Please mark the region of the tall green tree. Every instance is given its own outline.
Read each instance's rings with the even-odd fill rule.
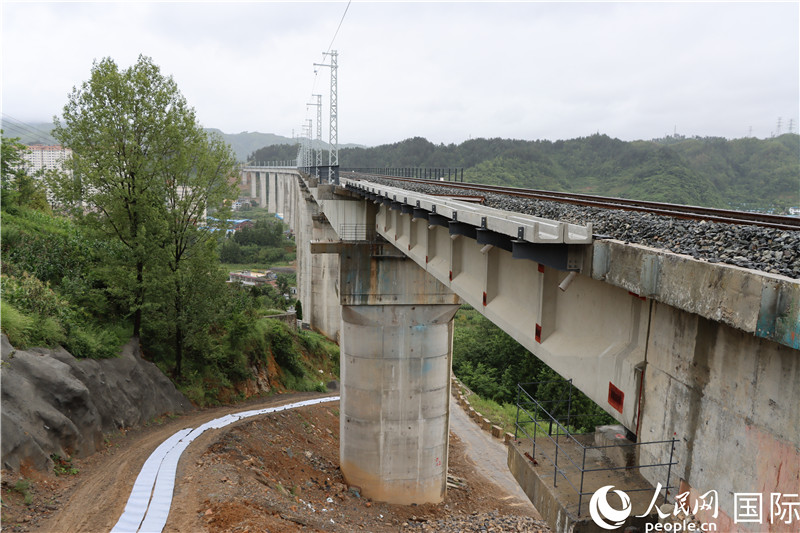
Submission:
[[[90,79],[72,90],[60,121],[56,116],[53,135],[64,145],[72,149],[74,155],[69,162],[76,180],[56,189],[61,201],[68,204],[80,202],[84,209],[82,219],[106,235],[122,242],[127,250],[126,262],[133,275],[132,304],[134,336],[140,335],[145,298],[144,289],[145,265],[157,242],[153,237],[160,230],[158,220],[164,211],[167,166],[181,156],[182,143],[186,140],[186,130],[196,126],[194,115],[171,77],[165,76],[150,58],[141,56],[131,68],[120,69],[110,57],[93,64]]]
[[[224,212],[227,200],[233,201],[238,191],[229,178],[235,173],[235,156],[230,148],[218,135],[205,132],[196,122],[192,113],[186,113],[187,122],[183,131],[174,135],[180,141],[171,157],[165,164],[164,176],[167,184],[164,205],[163,248],[165,253],[168,272],[171,279],[170,302],[172,314],[173,340],[176,376],[181,374],[185,342],[192,331],[197,331],[203,327],[205,321],[198,319],[209,315],[205,313],[200,314],[192,307],[203,306],[204,302],[197,302],[195,288],[203,281],[197,277],[209,277],[208,269],[218,264],[216,253],[216,239],[206,224],[206,213],[209,208],[221,209],[223,216],[218,212],[218,219],[228,219]]]
[[[18,181],[21,175],[25,174],[23,165],[22,151],[25,147],[19,142],[19,138],[8,138],[2,136],[0,160],[0,186],[2,193],[2,204],[4,208],[17,203],[18,194]]]

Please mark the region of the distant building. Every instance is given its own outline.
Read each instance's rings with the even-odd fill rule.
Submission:
[[[229,219],[227,222],[232,225],[233,232],[246,228],[250,228],[254,226],[254,222],[249,219]]]
[[[249,219],[226,219],[224,226],[228,228],[225,230],[227,235],[229,236],[239,230],[250,227],[254,227],[254,222]],[[213,224],[219,222],[218,219],[211,217],[206,217],[207,222]],[[215,232],[215,229],[211,230]]]
[[[58,145],[29,145],[27,150],[23,152],[22,156],[26,163],[26,169],[32,174],[38,171],[45,170],[64,170],[64,163],[72,154],[72,150]]]
[[[192,187],[177,185],[176,188],[177,197],[178,201],[181,201],[188,196],[191,198],[192,191]],[[207,224],[207,209],[204,205],[202,213],[199,214],[199,220],[194,220],[193,222],[196,226],[199,222],[202,226],[203,225]],[[194,208],[195,206],[191,206]]]
[[[252,207],[252,203],[249,197],[240,197],[232,203],[232,209],[235,211],[239,211],[244,209],[248,209]]]
[[[72,150],[58,145],[42,145],[39,144],[27,146],[27,150],[22,151],[23,167],[28,175],[38,180],[42,180],[41,173],[53,170],[64,171],[71,175],[72,171],[65,168],[64,164],[66,160],[70,158],[72,154]],[[49,189],[46,192],[48,202],[53,203],[54,199]]]
[[[245,271],[229,272],[229,283],[239,283],[246,286],[260,286],[268,284],[276,288],[277,275],[273,272],[268,270],[264,272],[243,270]]]

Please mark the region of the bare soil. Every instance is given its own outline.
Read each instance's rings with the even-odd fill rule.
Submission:
[[[171,512],[164,532],[276,531],[397,531],[405,529],[445,529],[444,523],[486,516],[518,517],[528,525],[518,531],[546,531],[533,510],[509,503],[515,500],[475,471],[459,438],[450,434],[449,488],[444,503],[404,506],[371,501],[361,495],[358,487],[347,487],[338,466],[339,402],[334,402],[251,418],[218,430],[207,431],[187,448],[179,464]],[[317,395],[309,393],[294,393],[191,413],[174,419],[164,418],[138,430],[124,431],[108,438],[106,449],[87,458],[71,461],[78,474],[50,475],[24,470],[20,473],[2,472],[2,531],[87,532],[109,531],[120,517],[140,467],[155,448],[178,429],[195,426],[228,413],[303,400]],[[17,482],[22,478],[30,484],[23,492]],[[24,503],[26,491],[31,504]]]

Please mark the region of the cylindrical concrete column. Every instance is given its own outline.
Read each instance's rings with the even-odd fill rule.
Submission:
[[[268,199],[268,211],[271,213],[277,213],[277,173],[268,173],[269,184]]]
[[[255,199],[257,195],[256,184],[256,176],[254,172],[250,172],[249,171],[248,176],[250,180],[251,192],[251,199],[253,200]]]
[[[396,504],[429,503],[441,502],[445,496],[446,486],[449,421],[449,395],[453,321],[458,305],[448,304],[404,305],[346,305],[342,306],[341,355],[340,463],[346,482],[361,487],[364,496]]]
[[[266,172],[261,172],[259,177],[260,181],[260,190],[259,205],[262,209],[267,207],[267,180],[270,174]]]

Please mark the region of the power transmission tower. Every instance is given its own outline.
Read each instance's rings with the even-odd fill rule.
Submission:
[[[307,164],[309,175],[310,173],[310,167],[314,164],[313,159],[313,155],[312,132],[313,130],[312,119],[307,119],[307,155],[306,153],[307,160]]]
[[[322,146],[321,142],[322,130],[322,95],[318,94],[312,94],[312,97],[316,97],[316,103],[310,103],[306,105],[312,105],[317,107],[316,120],[316,137],[317,145],[315,149],[315,175],[318,181],[320,177],[320,168],[322,164]]]
[[[780,136],[781,134],[781,127],[782,117],[778,117],[776,129],[776,136]]]
[[[301,127],[301,134],[298,152],[298,167],[304,170],[304,172],[309,173],[312,159],[311,156],[311,142],[310,140],[312,127],[310,118]]]
[[[794,119],[790,119],[789,122],[788,129],[788,133],[794,133]]]
[[[306,124],[302,124],[297,139],[298,146],[297,165],[298,168],[305,171],[305,169],[307,166],[307,158],[306,128]]]
[[[330,145],[329,152],[329,181],[332,183],[338,183],[338,171],[339,167],[338,152],[338,100],[337,89],[338,83],[337,79],[338,59],[338,52],[334,50],[322,54],[324,56],[330,56],[330,64],[320,64],[314,63],[314,66],[329,67],[331,70],[330,95],[330,112],[329,141]]]

